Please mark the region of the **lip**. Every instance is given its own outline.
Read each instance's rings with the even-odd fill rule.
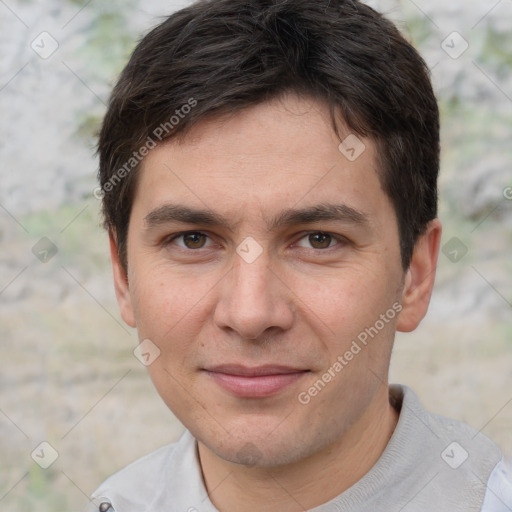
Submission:
[[[234,364],[225,364],[206,369],[206,373],[221,387],[225,390],[236,396],[246,398],[261,398],[275,395],[304,376],[308,370],[278,365],[267,365],[255,367],[250,367]]]

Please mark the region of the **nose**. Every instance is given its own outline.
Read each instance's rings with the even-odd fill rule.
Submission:
[[[293,294],[286,285],[269,266],[269,260],[265,252],[250,264],[237,255],[231,270],[222,281],[220,288],[220,296],[215,310],[214,319],[216,325],[221,329],[235,331],[242,339],[256,340],[263,337],[267,332],[274,329],[285,330],[290,329],[293,323],[294,313],[292,298]]]

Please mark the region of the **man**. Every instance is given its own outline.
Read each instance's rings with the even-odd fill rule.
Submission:
[[[409,388],[388,385],[388,371],[395,331],[414,331],[426,313],[434,281],[441,229],[437,214],[437,179],[439,164],[439,112],[424,62],[390,22],[364,4],[353,0],[218,0],[197,3],[170,16],[140,41],[114,90],[99,138],[101,196],[110,240],[116,292],[123,319],[138,332],[149,373],[161,397],[187,429],[178,443],[161,448],[110,477],[93,495],[93,510],[221,512],[250,511],[506,511],[512,508],[512,489],[500,451],[494,443],[466,425],[427,413]]]

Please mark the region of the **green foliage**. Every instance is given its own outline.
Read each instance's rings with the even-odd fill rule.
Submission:
[[[493,69],[496,77],[501,80],[508,78],[512,73],[512,55],[511,51],[512,45],[512,31],[502,32],[497,31],[492,25],[488,25],[486,32],[479,61],[486,67]]]
[[[33,238],[34,243],[41,237],[46,236],[56,244],[59,252],[54,264],[58,267],[62,265],[79,267],[82,275],[87,276],[99,271],[104,271],[109,268],[109,262],[106,256],[108,241],[105,233],[100,226],[99,201],[91,198],[88,203],[78,205],[66,204],[55,210],[47,210],[31,213],[20,219]]]
[[[418,15],[409,16],[406,23],[405,30],[411,43],[417,48],[421,49],[421,48],[428,40],[432,34],[432,26],[428,19],[424,16]]]
[[[111,82],[118,75],[124,66],[138,39],[138,34],[129,31],[129,16],[133,13],[135,1],[131,0],[123,1],[117,0],[108,2],[96,2],[89,5],[92,12],[92,19],[85,33],[85,44],[81,47],[82,58],[91,63],[91,68],[100,80]]]
[[[103,115],[99,113],[98,114],[86,112],[78,112],[76,121],[77,127],[74,135],[87,144],[91,149],[95,147],[96,142],[102,120]]]
[[[130,31],[129,22],[137,3],[133,0],[116,0],[107,2],[91,2],[87,7],[87,12],[91,19],[83,34],[84,41],[77,52],[78,57],[86,64],[91,77],[100,84],[113,84],[126,63],[137,42],[139,34]],[[76,136],[85,141],[92,147],[95,143],[96,137],[103,114],[103,109],[96,111],[78,113]]]

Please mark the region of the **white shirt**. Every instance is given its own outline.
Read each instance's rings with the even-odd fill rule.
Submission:
[[[400,413],[399,421],[385,450],[377,462],[361,480],[332,500],[314,508],[311,512],[512,512],[512,472],[497,446],[482,434],[464,424],[427,413],[421,406],[415,394],[406,386],[390,386],[390,399]],[[178,442],[161,448],[131,464],[110,477],[95,491],[86,512],[203,512],[219,512],[209,498],[203,480],[197,449],[197,440],[186,430]],[[104,502],[103,510],[98,507]]]
[[[506,461],[502,459],[495,468],[492,473],[487,485],[487,491],[485,497],[484,504],[481,512],[512,512],[512,465],[511,461]]]

